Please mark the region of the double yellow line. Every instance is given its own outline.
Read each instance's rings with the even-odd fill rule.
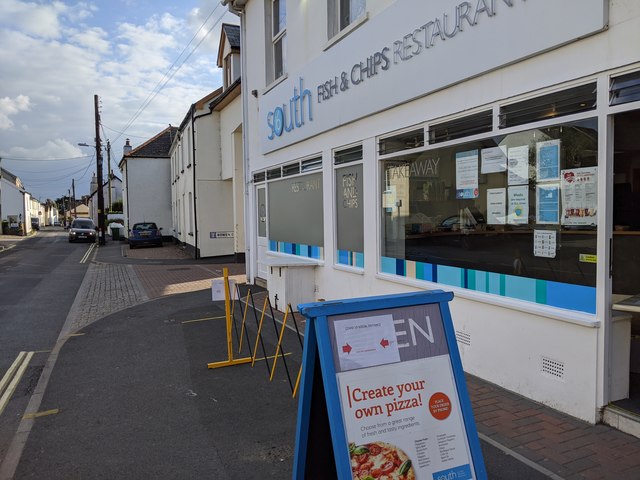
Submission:
[[[30,361],[34,354],[34,352],[26,352],[22,351],[14,361],[0,381],[0,415],[2,414],[21,379]]]
[[[91,243],[88,249],[82,258],[79,263],[86,263],[91,253],[96,245],[95,242],[93,243]]]

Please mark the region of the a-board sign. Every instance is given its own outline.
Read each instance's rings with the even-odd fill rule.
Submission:
[[[364,480],[384,478],[414,480],[485,479],[486,473],[457,346],[448,303],[454,294],[437,290],[433,291],[298,305],[299,310],[307,319],[300,393],[293,478],[301,480],[330,478]]]

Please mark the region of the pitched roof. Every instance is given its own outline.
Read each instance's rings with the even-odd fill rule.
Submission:
[[[217,66],[222,69],[223,65],[223,59],[225,43],[225,38],[232,52],[240,52],[240,26],[228,24],[223,24],[219,42],[217,58]]]
[[[222,29],[227,37],[227,39],[232,49],[233,48],[240,48],[240,28],[238,25],[222,24]]]
[[[178,129],[177,127],[169,126],[164,130],[145,142],[139,146],[133,149],[127,154],[123,156],[123,159],[133,157],[158,158],[168,158],[172,143],[177,133]]]

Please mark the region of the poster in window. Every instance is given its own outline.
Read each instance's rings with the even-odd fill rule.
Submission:
[[[528,185],[523,185],[521,186],[513,186],[508,188],[508,207],[509,207],[507,219],[507,224],[528,224],[529,204],[529,189]]]
[[[456,153],[456,199],[467,199],[478,198],[478,183],[478,149],[465,152],[460,152]]]
[[[597,167],[574,168],[561,171],[561,180],[562,216],[561,221],[563,225],[572,226],[593,226],[597,225]]]
[[[537,182],[554,181],[558,181],[560,172],[560,140],[549,140],[551,141],[538,142],[536,145],[537,149],[536,164]]]
[[[492,225],[501,225],[505,224],[506,214],[506,188],[487,189],[487,224]]]
[[[486,148],[481,150],[481,174],[497,173],[507,171],[507,146],[499,146],[497,147]]]
[[[528,184],[529,178],[529,145],[524,145],[522,146],[514,147],[508,149],[508,185],[521,185]]]
[[[559,224],[559,183],[552,183],[550,184],[538,184],[536,193],[537,197],[536,206],[536,222],[539,224]]]

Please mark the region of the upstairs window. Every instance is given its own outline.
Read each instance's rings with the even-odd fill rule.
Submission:
[[[272,74],[270,80],[274,81],[283,76],[286,71],[286,0],[271,0],[271,27],[269,30],[271,33],[271,56],[272,62],[271,66],[272,70]]]
[[[366,8],[366,0],[328,0],[328,30],[329,38],[333,37],[353,23],[355,21],[365,14]]]

